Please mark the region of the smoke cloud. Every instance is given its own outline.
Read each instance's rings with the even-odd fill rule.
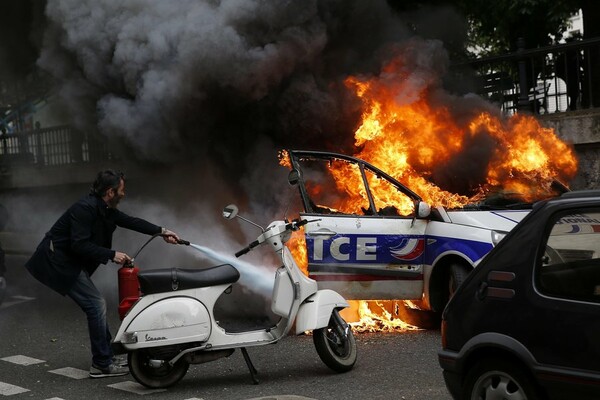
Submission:
[[[354,135],[361,113],[359,101],[342,83],[346,76],[376,74],[395,46],[417,36],[424,37],[412,48],[413,66],[432,65],[445,58],[438,38],[460,48],[464,21],[449,9],[424,11],[406,16],[391,8],[386,1],[352,0],[319,0],[272,2],[257,0],[180,0],[175,3],[158,0],[46,0],[42,21],[35,25],[39,48],[36,66],[51,76],[57,97],[69,118],[69,123],[82,131],[97,132],[124,145],[113,150],[121,156],[140,163],[151,162],[165,169],[159,176],[154,170],[147,175],[148,188],[130,187],[129,193],[139,193],[140,198],[126,199],[122,208],[129,213],[169,227],[198,244],[231,253],[256,233],[247,227],[220,229],[221,222],[205,215],[219,215],[221,207],[233,201],[240,203],[246,216],[264,224],[288,211],[295,193],[286,187],[285,170],[277,165],[277,150],[292,147],[353,153]],[[409,84],[420,85],[440,77],[412,74]],[[123,233],[115,239],[125,246],[140,240]],[[44,222],[52,220],[60,214],[54,208]],[[156,203],[140,197],[151,194]],[[166,259],[173,253],[158,251]],[[65,209],[74,198],[62,203]]]
[[[253,148],[259,136],[270,137],[276,146],[308,146],[341,150],[350,147],[359,109],[340,83],[347,75],[363,72],[376,72],[388,46],[414,36],[414,26],[409,26],[383,2],[329,0],[292,2],[182,0],[175,5],[159,1],[134,1],[48,0],[46,10],[47,26],[38,65],[58,79],[61,97],[80,129],[97,129],[105,135],[124,138],[140,158],[171,162],[185,155],[218,158],[232,152],[232,148]],[[427,57],[428,51],[425,47],[419,57]]]

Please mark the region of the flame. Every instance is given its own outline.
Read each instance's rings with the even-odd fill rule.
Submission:
[[[307,254],[306,241],[304,236],[303,231],[294,231],[288,243],[288,247],[297,263],[297,264],[305,275],[308,276],[308,259]]]
[[[433,95],[436,89],[434,83],[417,85],[411,84],[415,79],[406,69],[401,57],[396,57],[383,67],[380,76],[362,77],[350,76],[345,81],[346,87],[353,91],[362,104],[362,118],[354,134],[356,150],[354,155],[380,168],[418,194],[431,205],[457,208],[480,200],[490,193],[501,191],[518,194],[523,201],[532,201],[554,195],[552,186],[554,181],[569,182],[577,173],[577,161],[572,148],[560,140],[552,129],[543,127],[533,116],[517,114],[507,118],[491,114],[489,105],[476,112],[471,107],[469,115],[457,117]],[[355,331],[401,331],[414,328],[401,321],[394,312],[395,302],[360,301],[353,302],[354,311],[361,319],[352,325]],[[362,176],[356,166],[348,163],[331,164],[329,171],[340,191],[348,195],[333,206],[342,212],[362,214],[360,208],[367,197],[362,191]],[[392,205],[403,214],[409,214],[414,206],[406,196],[401,196],[374,177],[369,182],[376,203]],[[460,193],[447,191],[434,184],[436,176],[449,170],[466,172],[448,177],[467,187]],[[306,245],[299,240],[290,245],[306,264]],[[290,167],[289,159],[284,152],[280,156],[280,164]],[[315,194],[328,188],[306,187],[310,194]]]
[[[403,321],[399,316],[398,307],[401,307],[401,301],[385,300],[387,301],[375,301],[351,300],[349,309],[343,310],[342,315],[350,324],[354,332],[362,333],[369,332],[384,332],[388,333],[401,332],[421,329]],[[353,322],[352,315],[355,311],[359,319]]]
[[[410,98],[415,101],[402,101],[406,96],[405,81],[410,79],[402,79],[402,59],[394,59],[384,67],[381,77],[364,78],[348,77],[345,82],[347,87],[353,90],[363,105],[362,121],[355,133],[356,156],[378,166],[384,166],[387,173],[396,178],[421,196],[430,204],[456,208],[480,199],[490,192],[500,189],[506,191],[519,193],[523,200],[530,201],[553,195],[552,183],[556,180],[568,181],[574,177],[577,170],[577,162],[573,150],[558,138],[552,128],[543,128],[533,116],[516,114],[507,119],[494,116],[486,111],[476,112],[475,117],[465,123],[457,121],[446,106],[441,105],[433,106],[429,91],[433,88],[422,86],[420,93],[411,93]],[[461,159],[469,161],[469,157],[478,162],[473,167],[481,167],[480,181],[472,182],[469,188],[470,193],[458,194],[445,191],[427,179],[442,168]],[[345,186],[359,185],[358,176],[352,175],[353,183],[343,182]],[[338,178],[348,172],[331,171]],[[477,153],[476,144],[483,148]],[[397,80],[389,78],[397,75]],[[456,179],[466,178],[457,175]]]

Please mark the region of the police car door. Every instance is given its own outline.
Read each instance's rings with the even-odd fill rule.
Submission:
[[[319,220],[304,226],[307,251],[309,276],[317,281],[320,287],[333,289],[349,299],[420,299],[423,291],[422,259],[425,248],[424,234],[427,220],[415,218],[415,204],[421,199],[382,171],[361,160],[332,153],[294,152],[291,157],[295,168],[300,168],[300,193],[303,198],[305,212],[300,215],[309,220]]]

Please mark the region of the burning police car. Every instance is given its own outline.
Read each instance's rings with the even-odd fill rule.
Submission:
[[[432,208],[417,194],[380,169],[360,159],[336,153],[310,151],[288,150],[289,166],[299,172],[299,188],[303,209],[302,218],[319,221],[305,226],[305,235],[309,276],[317,281],[320,287],[336,290],[348,299],[365,300],[414,300],[422,310],[441,312],[455,289],[486,254],[522,219],[529,213],[530,209],[511,210],[504,207],[500,209],[448,210],[439,206]]]

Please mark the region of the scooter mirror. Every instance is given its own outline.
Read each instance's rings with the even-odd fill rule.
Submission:
[[[288,180],[289,184],[293,186],[297,185],[300,179],[300,174],[298,170],[294,169],[293,169],[289,172],[288,176]]]
[[[236,217],[238,213],[239,210],[237,206],[233,204],[230,204],[224,208],[222,214],[224,218],[230,220]]]

